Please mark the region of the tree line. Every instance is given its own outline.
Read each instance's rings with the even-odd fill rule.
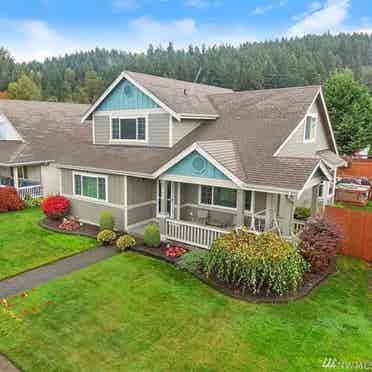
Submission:
[[[171,42],[166,48],[150,45],[145,53],[134,53],[118,50],[96,49],[47,59],[43,62],[17,63],[5,48],[0,48],[0,98],[7,90],[6,96],[12,98],[87,103],[93,102],[114,79],[124,70],[131,70],[184,80],[193,81],[198,75],[198,82],[231,88],[235,90],[246,90],[297,86],[315,84],[325,84],[328,91],[326,95],[336,132],[337,139],[343,152],[349,153],[370,143],[370,125],[367,121],[372,121],[370,100],[372,89],[372,35],[355,33],[334,35],[326,34],[320,36],[310,35],[300,38],[283,39],[263,42],[247,42],[235,47],[230,45],[212,46],[190,46],[185,49],[175,49]],[[339,93],[347,93],[348,100]]]

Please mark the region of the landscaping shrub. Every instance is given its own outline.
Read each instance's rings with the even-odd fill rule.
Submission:
[[[167,257],[172,258],[178,258],[185,254],[188,251],[184,248],[179,246],[174,246],[167,248],[165,253]]]
[[[311,210],[310,208],[302,207],[296,207],[295,210],[294,214],[294,218],[300,220],[307,220],[311,215]]]
[[[58,220],[61,219],[69,214],[70,208],[70,201],[66,198],[62,196],[50,196],[46,198],[45,198],[42,203],[42,209],[45,215],[50,218]]]
[[[30,194],[26,194],[25,198],[24,199],[25,207],[28,208],[35,208],[40,207],[42,202],[42,198],[33,198]]]
[[[336,225],[331,223],[322,217],[317,217],[307,221],[299,237],[300,238],[299,249],[302,256],[310,263],[311,271],[314,272],[320,272],[326,270],[337,255],[341,239],[341,235]]]
[[[112,243],[116,238],[117,237],[115,232],[111,230],[103,230],[97,234],[97,241],[104,245],[108,245]]]
[[[135,246],[136,245],[136,241],[135,238],[129,235],[124,235],[120,237],[119,238],[116,243],[116,246],[119,251],[122,252],[126,250]]]
[[[202,271],[205,265],[205,261],[207,256],[209,252],[206,250],[193,250],[184,254],[178,262],[177,265],[182,269],[192,272],[198,272]]]
[[[158,225],[154,224],[150,224],[145,227],[144,234],[144,242],[146,246],[153,247],[159,247],[161,242],[160,231]]]
[[[204,270],[207,276],[222,281],[239,290],[243,293],[247,290],[254,294],[281,295],[297,290],[302,282],[304,273],[307,269],[308,265],[302,257],[292,245],[278,236],[270,232],[259,234],[254,234],[242,228],[241,230],[227,234],[223,237],[213,243],[212,247],[209,253],[206,257]]]
[[[4,212],[21,210],[25,208],[25,204],[19,196],[16,189],[13,187],[0,187],[0,212]]]
[[[80,222],[77,220],[73,218],[69,219],[66,219],[63,223],[58,226],[61,230],[70,232],[73,231],[80,229]]]
[[[103,230],[113,230],[114,228],[114,218],[111,212],[102,212],[100,216],[100,219],[99,223],[101,232]]]

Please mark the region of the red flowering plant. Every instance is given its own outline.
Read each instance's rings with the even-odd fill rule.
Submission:
[[[4,212],[21,210],[25,208],[25,204],[19,196],[16,189],[13,187],[0,187],[0,212]]]
[[[166,252],[166,256],[172,258],[178,258],[180,257],[188,251],[185,248],[177,246],[173,246],[168,248],[167,247],[165,254]]]
[[[58,226],[59,228],[60,229],[64,231],[75,231],[79,229],[80,227],[80,223],[77,219],[71,218],[72,219],[67,219]]]
[[[45,215],[50,218],[53,219],[57,220],[62,219],[62,218],[67,216],[70,210],[70,201],[66,198],[62,196],[50,196],[43,200],[42,205],[42,209]]]

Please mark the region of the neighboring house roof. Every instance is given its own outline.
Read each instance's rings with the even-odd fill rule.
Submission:
[[[327,164],[331,166],[332,167],[339,167],[344,166],[346,165],[346,161],[332,151],[328,150],[321,150],[323,151],[318,151],[317,154],[321,160],[322,159]]]
[[[14,125],[25,141],[26,146],[15,157],[12,161],[29,160],[54,160],[63,166],[120,172],[151,177],[161,168],[166,166],[172,159],[196,143],[203,150],[245,184],[293,190],[301,190],[303,186],[319,162],[319,157],[303,158],[273,157],[274,152],[304,118],[309,107],[320,90],[319,86],[241,92],[227,92],[209,95],[208,100],[218,115],[218,119],[204,122],[171,148],[138,147],[132,146],[92,145],[90,124],[81,124],[81,116],[88,106],[72,104],[5,100],[0,102],[0,108]],[[159,78],[158,93],[164,90],[163,82],[170,79]],[[136,78],[141,79],[141,84],[147,84],[143,74],[136,74]],[[178,93],[179,85],[175,84],[174,90]],[[181,108],[185,102],[179,102]],[[0,157],[0,163],[5,161]]]
[[[124,71],[110,86],[104,93],[89,109],[84,115],[83,120],[90,119],[92,113],[123,79],[126,79],[135,85],[145,93],[150,95],[157,103],[178,119],[182,117],[194,117],[201,118],[210,116],[214,118],[218,116],[218,112],[209,99],[208,96],[213,94],[228,93],[234,92],[232,90],[208,85],[195,83],[167,78],[146,74],[128,71]]]

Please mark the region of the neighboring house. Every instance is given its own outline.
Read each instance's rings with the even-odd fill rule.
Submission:
[[[117,228],[138,232],[150,221],[159,221],[163,237],[207,247],[213,239],[226,229],[244,224],[261,232],[278,226],[286,237],[293,232],[293,214],[296,205],[310,205],[314,214],[319,206],[319,194],[325,204],[333,200],[336,169],[345,162],[339,157],[321,88],[316,86],[242,92],[126,71],[122,73],[90,108],[83,105],[5,100],[0,102],[0,174],[3,178],[3,183],[10,182],[18,188],[41,186],[45,194],[60,193],[72,200],[72,214],[85,221],[97,224],[102,211],[111,211],[115,217]]]

